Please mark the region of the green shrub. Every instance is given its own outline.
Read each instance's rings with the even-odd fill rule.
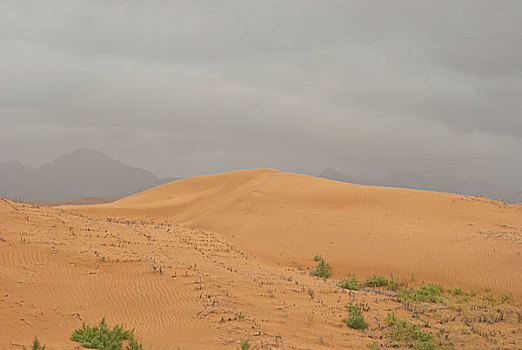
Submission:
[[[321,260],[317,266],[315,270],[311,271],[311,274],[316,276],[326,278],[330,277],[331,273],[331,266],[323,260]]]
[[[41,346],[39,340],[35,337],[32,345],[31,350],[45,350],[46,348],[46,346]],[[23,346],[23,350],[28,350],[24,347],[26,346]]]
[[[346,279],[345,279],[339,283],[339,286],[342,288],[350,290],[360,290],[361,288],[361,284],[357,279],[355,274],[352,275],[352,276]]]
[[[442,285],[438,285],[431,283],[427,285],[423,283],[423,285],[417,289],[416,294],[416,301],[440,302],[440,296],[444,290],[443,286]]]
[[[82,347],[103,350],[122,350],[122,340],[130,340],[125,350],[143,350],[142,346],[134,340],[133,335],[134,330],[125,330],[122,325],[117,325],[112,328],[112,330],[106,325],[104,317],[98,326],[90,326],[83,323],[82,328],[76,329],[71,336],[71,340],[81,343]]]
[[[247,339],[243,341],[240,344],[240,350],[246,350],[250,349],[251,345],[249,339]]]
[[[390,274],[390,280],[389,280],[387,285],[387,289],[392,291],[396,291],[398,290],[400,286],[399,282],[396,281],[393,275],[394,274]]]
[[[314,257],[314,261],[318,262],[324,259],[322,257],[321,255],[315,255]]]
[[[400,318],[393,313],[388,313],[384,321],[390,326],[388,336],[391,338],[391,347],[398,347],[402,346],[419,350],[435,350],[439,348],[439,344],[435,340],[434,335],[430,332],[425,332],[416,324]]]
[[[493,294],[491,293],[489,293],[484,296],[484,299],[491,303],[494,303],[495,302],[495,298]]]
[[[413,301],[430,302],[434,303],[442,301],[441,295],[444,290],[444,288],[440,285],[433,284],[431,283],[427,285],[423,283],[423,285],[416,289],[414,288],[404,288],[399,290],[398,297],[400,301]]]
[[[235,315],[237,319],[243,319],[245,318],[245,314],[241,311],[238,312],[237,311]]]
[[[512,294],[499,294],[499,300],[502,304],[507,303],[511,303],[513,302],[513,298]]]
[[[144,350],[142,346],[142,344],[140,344],[132,337],[131,337],[126,347],[126,350]]]
[[[454,296],[461,296],[465,294],[464,290],[460,287],[455,287],[457,288],[447,290]]]
[[[364,319],[361,308],[358,306],[351,303],[344,306],[349,310],[349,314],[348,317],[343,320],[349,328],[360,329],[362,330],[367,328],[368,324]]]
[[[386,286],[388,285],[388,281],[384,276],[380,275],[378,276],[374,274],[373,276],[368,277],[364,283],[365,286],[372,287],[379,287]]]
[[[369,349],[374,350],[378,350],[380,349],[379,345],[377,341],[373,341],[372,343],[368,343],[367,346]]]

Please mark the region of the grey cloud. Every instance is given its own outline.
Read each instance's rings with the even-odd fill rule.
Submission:
[[[266,166],[314,174],[331,165],[356,176],[383,177],[389,172],[402,170],[424,174],[449,175],[485,180],[517,189],[522,177],[522,69],[522,5],[517,1],[445,1],[429,2],[407,1],[231,1],[101,1],[3,1],[0,9],[0,161],[16,159],[35,164],[83,146],[100,149],[125,162],[151,169],[161,176],[192,175],[245,167]]]

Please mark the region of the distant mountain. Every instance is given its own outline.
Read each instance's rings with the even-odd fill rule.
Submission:
[[[350,177],[332,168],[328,168],[318,175],[319,177],[338,181],[351,183],[405,188],[427,190],[442,192],[457,193],[469,195],[480,196],[504,201],[512,203],[517,203],[522,201],[522,192],[515,193],[489,183],[484,181],[465,179],[447,176],[440,177],[430,176],[426,176],[413,173],[393,172],[386,178],[381,181],[375,182],[370,182]]]
[[[82,148],[63,156],[54,161],[46,163],[37,168],[28,167],[17,161],[10,161],[0,164],[0,196],[15,197],[25,200],[44,200],[48,201],[71,200],[83,197],[108,197],[119,198],[133,194],[158,185],[176,180],[176,178],[161,179],[146,170],[130,166],[113,159],[98,151]]]

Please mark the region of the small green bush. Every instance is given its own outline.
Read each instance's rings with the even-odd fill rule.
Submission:
[[[431,283],[427,285],[423,283],[423,285],[418,288],[416,292],[416,301],[440,302],[440,296],[444,290],[443,286]]]
[[[315,276],[326,278],[330,277],[331,273],[331,267],[329,263],[327,263],[323,260],[321,260],[317,266],[315,270],[311,271],[311,274]]]
[[[395,291],[399,290],[400,286],[400,283],[397,281],[395,279],[393,275],[394,274],[390,274],[390,280],[388,281],[387,288],[388,290]]]
[[[362,286],[361,284],[362,283],[358,281],[355,274],[354,274],[349,277],[349,278],[342,280],[339,284],[340,287],[349,290],[360,290]]]
[[[365,320],[360,307],[351,303],[344,306],[349,310],[349,314],[348,317],[343,320],[349,328],[360,329],[362,330],[367,328],[368,324]]]
[[[367,346],[369,349],[374,350],[380,350],[379,345],[377,341],[373,341],[372,343],[368,343]]]
[[[135,341],[133,335],[134,330],[125,330],[122,325],[117,325],[112,328],[112,330],[106,325],[104,317],[98,326],[90,326],[83,323],[82,328],[76,329],[71,336],[71,340],[81,343],[83,347],[102,350],[122,350],[122,340],[130,340],[125,350],[143,350],[142,346]]]
[[[513,298],[512,294],[499,294],[499,300],[502,304],[507,303],[509,304],[513,302]]]
[[[238,312],[237,311],[235,315],[237,319],[243,319],[245,318],[245,314],[241,311]]]
[[[441,295],[445,289],[441,285],[437,285],[432,283],[428,284],[427,285],[423,283],[423,285],[416,289],[414,288],[404,288],[399,290],[398,297],[399,301],[412,301],[429,302],[436,303],[442,301]]]
[[[372,287],[379,287],[386,286],[388,285],[388,281],[384,276],[380,275],[378,276],[374,274],[373,276],[369,276],[364,283],[365,286]]]
[[[315,255],[314,257],[314,261],[318,262],[324,259],[322,257],[321,255]]]
[[[41,346],[39,340],[35,337],[32,345],[31,350],[45,350],[46,348],[46,346]],[[26,346],[23,346],[23,350],[28,350],[24,347]]]
[[[456,288],[447,290],[454,296],[460,296],[465,295],[465,294],[464,290],[460,287],[456,287]]]
[[[392,347],[398,347],[402,346],[418,350],[434,350],[439,349],[439,345],[436,341],[432,332],[425,332],[416,324],[400,318],[393,313],[388,313],[384,321],[389,324],[389,336],[392,342]]]
[[[240,344],[240,350],[246,350],[250,349],[251,345],[249,339],[247,339],[243,341]]]
[[[131,337],[126,347],[126,350],[144,350],[142,346],[142,344],[140,344],[132,337]]]

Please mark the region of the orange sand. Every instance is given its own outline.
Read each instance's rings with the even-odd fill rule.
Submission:
[[[332,264],[334,276],[339,277],[354,272],[363,277],[375,273],[390,274],[405,277],[414,275],[417,280],[438,281],[447,285],[481,288],[486,286],[500,292],[511,292],[522,297],[522,207],[486,199],[462,195],[403,189],[355,185],[268,169],[256,169],[185,179],[151,189],[106,205],[92,206],[73,209],[89,215],[147,219],[181,224],[214,232],[269,264],[297,267],[305,264],[314,254],[320,254]]]
[[[400,189],[360,186],[270,170],[250,170],[176,181],[109,204],[55,208],[42,208],[0,199],[0,349],[17,350],[29,345],[35,335],[52,350],[79,349],[78,344],[69,340],[71,332],[85,321],[93,325],[106,315],[109,324],[120,323],[136,330],[136,336],[147,350],[194,349],[237,349],[240,341],[249,338],[256,349],[367,349],[366,344],[375,340],[386,345],[384,320],[388,312],[393,311],[421,325],[425,329],[444,336],[457,348],[521,348],[522,331],[515,312],[507,311],[503,320],[490,324],[476,321],[483,310],[475,310],[471,324],[461,312],[432,304],[422,306],[438,312],[415,315],[388,292],[367,290],[349,293],[335,285],[335,280],[355,271],[361,278],[374,273],[393,274],[409,279],[413,273],[418,279],[479,288],[488,286],[498,291],[512,292],[518,300],[522,294],[522,207],[467,196]],[[370,310],[363,312],[370,326],[364,331],[351,329],[342,323],[348,302],[367,303]],[[334,278],[324,280],[310,276],[314,254],[320,254],[333,265]],[[246,316],[241,320],[235,316],[241,311]]]

